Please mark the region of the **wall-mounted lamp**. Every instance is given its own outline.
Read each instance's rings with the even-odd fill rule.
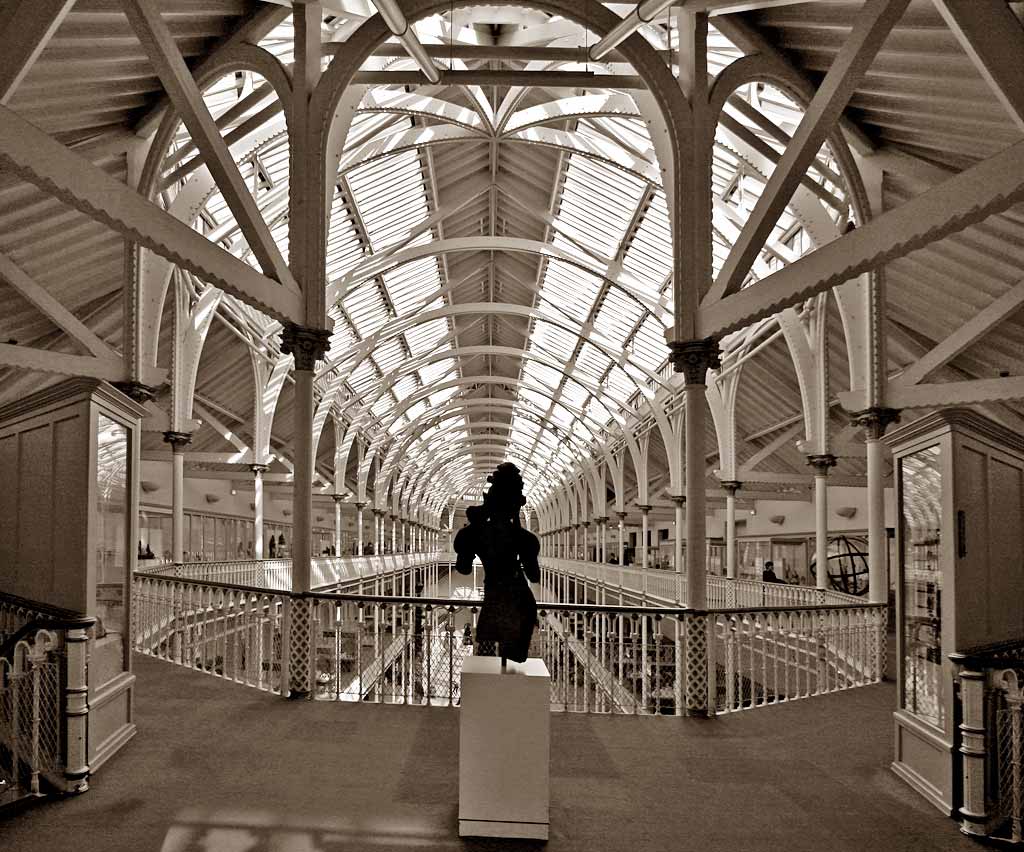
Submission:
[[[852,506],[844,506],[836,509],[836,514],[841,517],[848,519],[854,517],[857,513],[857,508]]]
[[[774,515],[769,518],[771,523],[776,525],[780,525],[784,524],[786,517],[785,515]]]

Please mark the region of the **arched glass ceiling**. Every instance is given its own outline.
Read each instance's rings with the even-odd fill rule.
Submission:
[[[453,491],[474,490],[494,464],[490,454],[474,455],[475,443],[505,445],[538,496],[577,468],[583,455],[640,415],[667,372],[664,330],[671,318],[671,252],[668,209],[648,128],[629,90],[518,90],[505,87],[368,88],[351,124],[335,185],[327,247],[333,335],[320,390],[336,392],[339,413],[381,451],[423,425],[423,415],[464,399],[494,399],[494,407],[472,409],[444,423],[444,439],[466,447],[445,466]],[[802,113],[788,97],[770,85],[751,83],[732,93],[716,134],[713,164],[713,261],[717,274]],[[241,171],[285,257],[287,253],[288,142],[275,93],[261,77],[242,71],[215,82],[205,98],[236,154]],[[424,43],[517,43],[516,25],[488,25],[489,18],[513,20],[497,6],[457,10],[454,37],[449,16],[436,16],[415,26]],[[748,284],[814,248],[805,229],[808,200],[783,213],[749,275]],[[818,215],[842,229],[851,213],[832,153],[825,146],[807,177]],[[194,227],[256,264],[220,193],[213,191]],[[165,162],[164,199],[168,202],[200,163],[182,127]],[[594,40],[581,29],[531,11],[532,44],[582,45]],[[245,321],[252,345],[273,350],[275,324],[227,298],[222,309]],[[287,19],[261,43],[286,63],[292,61],[292,27]],[[720,34],[711,32],[709,70],[715,74],[741,54]],[[672,60],[678,47],[677,33],[664,22],[644,28],[643,34]],[[324,40],[343,41],[362,19],[356,14],[325,18]],[[402,463],[424,463],[433,424]],[[409,59],[374,56],[371,68],[411,68]],[[752,330],[725,340],[726,352],[744,350]],[[631,73],[627,65],[607,63],[604,72]],[[510,314],[480,303],[520,306]]]

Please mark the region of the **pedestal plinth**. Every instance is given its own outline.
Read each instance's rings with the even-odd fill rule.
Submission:
[[[503,674],[499,658],[470,656],[464,663],[461,681],[459,779],[459,836],[476,836],[547,839],[549,826],[550,695],[550,677],[543,660],[531,658],[521,665],[511,661]]]

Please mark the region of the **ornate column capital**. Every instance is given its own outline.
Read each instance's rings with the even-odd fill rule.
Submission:
[[[593,520],[599,524],[604,523],[605,523],[610,519],[606,516],[603,516],[599,517],[595,517]]]
[[[674,502],[677,507],[685,506],[686,502],[686,498],[685,495],[670,495],[670,499]]]
[[[643,514],[646,515],[648,514],[652,507],[652,505],[648,504],[637,504],[637,508],[640,509]]]
[[[729,480],[720,482],[721,487],[726,491],[729,496],[735,497],[737,491],[741,490],[743,483],[740,481]]]
[[[262,474],[266,473],[269,468],[269,464],[255,463],[249,465],[249,468],[254,475],[262,476]]]
[[[900,421],[900,410],[883,407],[872,407],[860,411],[851,413],[851,422],[862,427],[865,432],[865,436],[870,440],[878,440],[883,437],[888,426]]]
[[[718,341],[714,338],[710,337],[701,340],[687,341],[673,341],[669,343],[671,361],[675,372],[684,373],[685,384],[702,386],[706,384],[706,373],[708,369],[717,369],[720,365],[720,355]]]
[[[626,518],[628,513],[624,511],[623,511],[616,512],[617,515],[621,524],[625,519]]]
[[[364,509],[367,505],[368,504],[364,501],[357,501],[356,503],[355,501],[355,506],[360,510]]]
[[[163,441],[170,444],[174,453],[177,454],[183,453],[185,448],[192,441],[192,434],[187,432],[182,432],[170,430],[163,433]]]
[[[339,504],[344,500],[347,495],[339,494],[331,494],[332,498],[335,504]]]
[[[815,474],[823,476],[827,475],[828,469],[836,465],[837,461],[835,456],[828,453],[822,454],[812,454],[807,456],[807,464],[811,466],[815,469]]]
[[[157,388],[150,386],[138,381],[132,380],[130,381],[112,382],[114,387],[137,403],[144,404],[153,400],[156,396]]]
[[[294,354],[296,370],[314,371],[316,361],[322,360],[330,345],[330,334],[328,330],[302,326],[290,322],[285,324],[281,334],[281,353],[286,354]]]

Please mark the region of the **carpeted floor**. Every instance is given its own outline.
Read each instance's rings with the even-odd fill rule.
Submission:
[[[11,852],[322,852],[423,849],[482,850],[538,849],[540,844],[519,841],[461,841],[457,835],[458,711],[443,709],[285,701],[162,662],[136,656],[138,736],[94,778],[92,789],[82,796],[39,805],[0,824],[0,851]],[[709,720],[552,715],[551,852],[581,850],[737,850],[937,852],[980,848],[890,773],[894,685],[890,684]]]

